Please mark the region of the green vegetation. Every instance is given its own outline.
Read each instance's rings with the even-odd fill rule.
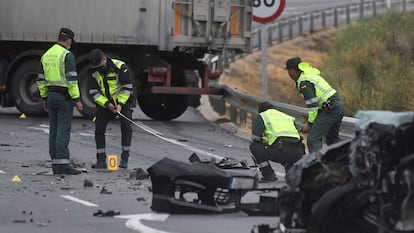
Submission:
[[[334,88],[338,90],[345,103],[346,115],[353,116],[357,110],[368,110],[413,111],[412,106],[414,94],[414,14],[399,14],[393,13],[385,16],[360,23],[349,27],[335,39],[334,43],[330,50],[325,63],[322,68],[323,75],[327,78]]]

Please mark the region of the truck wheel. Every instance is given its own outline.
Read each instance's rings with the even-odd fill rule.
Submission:
[[[88,66],[80,69],[79,76],[79,82],[80,96],[83,107],[83,111],[80,113],[85,117],[91,119],[96,116],[96,105],[93,98],[89,93],[93,81],[91,76],[90,75]]]
[[[47,116],[47,112],[43,110],[40,94],[37,86],[36,81],[38,73],[38,69],[40,66],[40,61],[34,60],[29,60],[24,63],[18,67],[12,78],[11,88],[13,97],[15,101],[15,105],[19,111],[27,115],[32,116]]]
[[[185,111],[187,107],[187,95],[163,94],[154,94],[152,95],[138,95],[138,102],[141,109],[147,116],[155,120],[166,121],[174,119],[182,115]]]

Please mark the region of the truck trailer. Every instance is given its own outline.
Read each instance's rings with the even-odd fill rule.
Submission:
[[[33,116],[46,115],[42,108],[40,96],[36,84],[36,78],[39,71],[40,58],[45,51],[56,42],[59,29],[66,26],[75,32],[75,44],[70,48],[76,59],[81,97],[84,107],[83,116],[90,118],[95,115],[95,104],[89,90],[91,81],[88,54],[93,49],[98,48],[105,52],[109,57],[124,60],[133,72],[139,107],[149,117],[156,120],[171,120],[180,116],[188,106],[196,107],[202,94],[220,94],[220,90],[209,87],[209,83],[220,75],[220,71],[213,68],[217,66],[208,62],[203,58],[215,56],[228,52],[245,53],[250,51],[250,36],[252,24],[252,0],[82,0],[1,0],[0,5],[0,102],[2,107],[16,106],[20,112]]]

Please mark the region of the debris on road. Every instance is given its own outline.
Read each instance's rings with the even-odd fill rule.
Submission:
[[[159,161],[148,169],[151,178],[153,193],[151,209],[157,212],[178,213],[188,214],[193,213],[225,213],[238,211],[240,207],[240,199],[247,191],[256,189],[258,184],[258,171],[249,167],[245,163],[232,158],[225,158],[217,163],[213,161],[203,162],[196,154],[192,154],[189,159],[191,164],[166,158]]]
[[[147,179],[149,178],[149,174],[144,170],[141,168],[135,168],[134,171],[130,172],[129,179],[133,179],[140,180]]]
[[[85,179],[84,182],[83,187],[93,187],[93,182],[87,179]]]
[[[100,192],[100,194],[112,194],[112,192],[107,190],[106,187],[107,186],[103,186]]]
[[[114,210],[110,210],[105,212],[99,209],[97,212],[93,213],[93,216],[98,217],[112,217],[118,215],[120,215],[120,211]]]

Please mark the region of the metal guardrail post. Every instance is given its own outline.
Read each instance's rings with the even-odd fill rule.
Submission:
[[[279,31],[278,29],[279,33],[278,34],[278,39],[279,43],[283,42],[283,29],[284,25],[282,21],[281,23],[279,23],[278,27]]]
[[[373,16],[376,17],[377,16],[377,12],[376,3],[375,0],[373,3],[372,1],[373,12]]]
[[[350,8],[348,5],[346,8],[346,21],[348,25],[351,23],[350,20]]]
[[[402,12],[404,12],[405,14],[406,10],[406,4],[407,4],[406,0],[403,0],[403,7]]]
[[[310,15],[310,32],[313,32],[314,30],[314,17],[312,12]]]
[[[301,16],[299,16],[298,23],[299,31],[298,29],[299,33],[300,36],[303,35],[303,17]]]
[[[334,10],[334,27],[336,27],[337,29],[338,25],[338,11],[336,7]]]
[[[230,121],[234,123],[238,124],[237,117],[237,108],[233,105],[231,105],[229,109]]]
[[[273,42],[272,37],[273,31],[273,27],[268,27],[268,37],[267,41],[268,39],[267,43],[268,41],[268,46],[272,46]]]
[[[360,20],[363,20],[364,18],[364,0],[361,0],[360,7]]]
[[[294,20],[289,19],[288,23],[289,31],[289,37],[287,38],[292,39],[293,37],[293,22],[292,21]]]
[[[326,15],[325,11],[323,11],[321,12],[322,22],[322,27],[325,28],[326,28]]]

